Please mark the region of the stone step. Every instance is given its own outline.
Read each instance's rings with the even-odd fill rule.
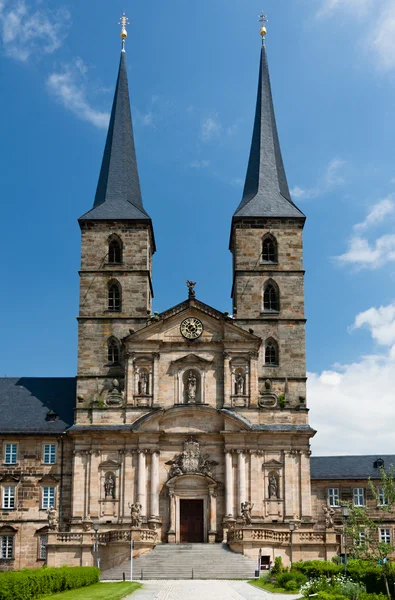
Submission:
[[[240,554],[234,553],[224,544],[185,544],[179,545],[161,544],[149,553],[133,560],[133,579],[194,579],[246,579],[254,577],[256,565],[254,561]],[[122,580],[124,573],[126,579],[130,579],[130,564],[129,561],[101,573],[102,580]]]

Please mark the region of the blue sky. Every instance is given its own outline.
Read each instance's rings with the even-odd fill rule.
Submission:
[[[221,310],[230,310],[231,258],[228,247],[231,216],[240,200],[248,157],[256,95],[260,45],[258,16],[262,6],[256,2],[215,0],[158,2],[50,0],[0,0],[0,35],[2,196],[3,290],[1,297],[3,343],[0,352],[4,376],[73,376],[76,371],[76,326],[80,240],[77,220],[93,203],[118,65],[120,47],[118,19],[124,10],[130,18],[127,61],[138,160],[145,206],[153,220],[158,250],[154,260],[154,310],[161,311],[185,299],[185,278],[196,280],[199,299]],[[312,448],[319,453],[395,452],[391,425],[395,422],[395,304],[394,281],[395,241],[395,122],[394,118],[395,70],[395,7],[392,0],[267,0],[265,11],[269,17],[267,43],[274,99],[283,155],[293,199],[307,216],[304,239],[306,278],[307,352],[311,422],[319,431]]]

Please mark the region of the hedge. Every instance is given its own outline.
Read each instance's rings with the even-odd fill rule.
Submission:
[[[38,598],[44,595],[79,588],[97,583],[100,578],[100,571],[95,567],[72,567],[50,568],[46,568],[39,569],[16,571],[8,571],[0,573],[0,600],[29,600]]]

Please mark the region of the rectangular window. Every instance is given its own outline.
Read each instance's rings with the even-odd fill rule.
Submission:
[[[380,487],[378,489],[378,496],[379,504],[380,506],[384,506],[388,505],[388,501],[386,497],[385,490],[384,488]]]
[[[56,462],[56,444],[44,444],[44,451],[43,455],[44,463],[47,464],[55,464]]]
[[[364,488],[354,488],[353,491],[353,502],[354,506],[363,506],[365,505],[364,496]]]
[[[364,531],[360,531],[359,530],[357,539],[355,541],[355,545],[360,546],[364,545],[366,542],[366,532]]]
[[[3,495],[2,508],[5,509],[14,509],[15,507],[15,486],[4,486],[3,489]]]
[[[12,535],[2,535],[4,536],[0,536],[1,550],[1,559],[12,559],[13,557],[14,543],[14,536]]]
[[[4,456],[4,460],[5,464],[16,464],[17,460],[17,444],[15,443],[8,443],[6,444],[5,445]]]
[[[328,491],[328,502],[329,506],[334,507],[340,506],[339,505],[339,489],[337,488],[329,488]]]
[[[380,542],[384,542],[390,544],[391,542],[391,538],[390,529],[388,528],[381,528],[380,531]]]
[[[47,486],[49,487],[43,487],[42,496],[42,507],[43,509],[47,509],[55,506],[55,487],[51,486]]]
[[[48,536],[46,533],[45,535],[41,535],[39,538],[39,560],[46,560],[47,556],[47,550]]]

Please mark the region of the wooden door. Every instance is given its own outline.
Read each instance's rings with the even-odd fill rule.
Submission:
[[[180,499],[180,543],[204,543],[204,526],[203,507],[204,505],[203,500],[184,500]]]

